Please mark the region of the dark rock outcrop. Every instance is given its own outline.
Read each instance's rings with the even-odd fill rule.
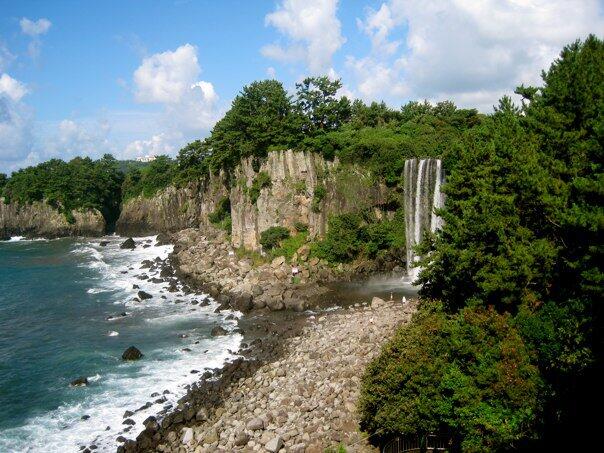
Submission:
[[[136,244],[132,237],[126,239],[120,246],[121,249],[134,249],[136,246]]]
[[[133,346],[130,346],[130,347],[126,349],[122,355],[122,359],[128,361],[132,361],[141,359],[144,356],[140,350]]]
[[[150,294],[144,291],[140,290],[137,294],[140,299],[143,300],[151,299],[153,296]]]
[[[75,387],[87,386],[89,382],[88,381],[87,377],[80,377],[76,379],[72,381],[71,380],[70,386]]]

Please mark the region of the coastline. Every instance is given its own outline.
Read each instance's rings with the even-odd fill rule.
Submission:
[[[127,441],[117,452],[161,451],[165,452],[260,451],[276,452],[282,448],[295,452],[317,453],[342,444],[350,451],[377,451],[359,432],[356,405],[362,371],[368,362],[379,353],[381,346],[401,323],[409,322],[417,301],[385,301],[376,298],[373,303],[362,303],[314,314],[293,315],[298,321],[271,331],[268,341],[254,342],[252,347],[242,351],[243,358],[225,366],[224,370],[206,377],[182,399],[183,409],[158,422],[151,420],[136,441]]]

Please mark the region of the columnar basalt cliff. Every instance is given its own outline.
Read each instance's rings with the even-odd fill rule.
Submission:
[[[44,202],[36,202],[29,204],[5,203],[4,199],[0,199],[0,236],[5,237],[16,236],[39,237],[53,238],[67,236],[100,236],[105,233],[106,223],[101,213],[97,209],[77,210],[72,211],[73,222],[69,222],[63,213]]]
[[[323,235],[327,228],[327,221],[330,215],[337,214],[377,206],[384,203],[387,197],[386,186],[374,185],[368,173],[356,167],[341,165],[338,160],[328,161],[318,154],[288,150],[269,153],[268,157],[255,172],[253,159],[245,159],[235,170],[231,192],[232,220],[232,244],[236,247],[243,247],[247,249],[258,249],[260,236],[263,231],[274,226],[283,226],[293,230],[296,222],[307,223],[311,237]],[[250,189],[261,173],[267,174],[271,183],[262,188],[256,202],[250,196]],[[318,196],[319,191],[324,195]]]
[[[192,183],[182,188],[169,187],[151,198],[137,197],[124,203],[116,229],[119,234],[126,235],[172,232],[187,228],[202,228],[209,224],[208,216],[215,210],[220,200],[227,195],[230,199],[232,221],[231,240],[233,246],[253,250],[260,249],[259,239],[262,232],[273,226],[284,226],[293,231],[296,221],[308,225],[311,237],[320,236],[326,232],[328,218],[332,215],[374,207],[379,214],[388,197],[388,190],[384,185],[376,184],[368,171],[356,166],[340,164],[338,160],[329,161],[316,153],[287,150],[270,152],[267,158],[256,164],[252,158],[244,159],[232,172],[229,191],[225,175],[212,175],[204,182]],[[253,186],[263,175],[268,182],[260,189],[256,200],[251,195]],[[322,196],[317,196],[319,191],[323,192]]]
[[[212,175],[205,181],[193,182],[184,187],[178,188],[171,186],[163,190],[154,196],[149,198],[141,196],[128,200],[123,204],[121,213],[116,225],[117,233],[123,235],[142,235],[163,232],[175,232],[183,229],[208,225],[208,215],[215,210],[217,205],[222,198],[229,195],[224,175]]]

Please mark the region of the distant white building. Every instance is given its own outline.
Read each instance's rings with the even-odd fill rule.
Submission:
[[[143,156],[140,156],[135,159],[139,162],[150,162],[155,160],[156,158],[156,156],[152,155],[147,155]]]

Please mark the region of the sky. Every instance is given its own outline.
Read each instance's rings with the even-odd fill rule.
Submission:
[[[67,160],[82,154],[96,158],[108,152],[121,159],[163,154],[175,155],[189,141],[207,136],[243,86],[259,79],[276,78],[293,94],[296,82],[306,76],[326,74],[343,82],[342,95],[370,101],[384,101],[396,108],[413,99],[434,102],[448,99],[463,107],[473,107],[489,113],[503,94],[511,94],[518,84],[539,85],[541,70],[551,65],[563,46],[591,33],[604,36],[604,0],[221,0],[108,0],[100,1],[61,0],[0,0],[0,172],[6,173],[56,157]]]

